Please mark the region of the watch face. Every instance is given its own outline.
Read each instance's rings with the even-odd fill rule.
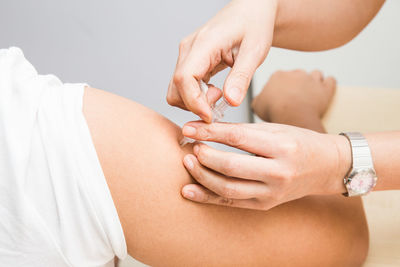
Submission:
[[[355,170],[349,178],[352,179],[348,182],[348,186],[353,192],[353,194],[363,194],[367,193],[372,190],[376,183],[377,178],[375,173],[373,169],[362,169],[360,170]]]

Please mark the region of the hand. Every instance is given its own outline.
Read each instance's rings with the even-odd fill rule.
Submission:
[[[193,112],[206,122],[211,122],[212,116],[209,102],[200,89],[199,80],[209,81],[211,76],[228,67],[232,68],[224,84],[224,96],[232,106],[238,106],[244,98],[253,75],[256,69],[264,60],[271,46],[274,27],[277,0],[237,0],[231,2],[213,18],[198,30],[182,40],[180,44],[178,60],[174,74],[169,86],[167,98],[168,103]]]
[[[294,71],[279,71],[274,73],[264,87],[261,93],[253,100],[252,105],[253,110],[259,117],[265,121],[274,122],[283,122],[287,123],[287,119],[299,119],[294,114],[299,114],[304,117],[312,118],[316,116],[320,120],[328,108],[336,89],[336,80],[332,77],[324,77],[320,71],[314,71],[309,74],[302,70],[296,70]]]
[[[197,202],[231,206],[245,208],[266,210],[285,202],[300,198],[307,195],[322,194],[333,194],[346,192],[342,181],[351,165],[350,148],[345,136],[322,134],[313,131],[291,126],[270,123],[252,124],[242,124],[190,122],[183,129],[184,135],[197,140],[218,142],[256,154],[254,156],[220,151],[203,144],[197,144],[194,148],[194,155],[190,154],[184,157],[184,165],[193,177],[199,184],[190,184],[183,187],[182,192],[184,197]]]

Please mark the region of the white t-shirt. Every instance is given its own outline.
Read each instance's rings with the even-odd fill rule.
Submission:
[[[124,258],[127,252],[123,231],[95,150],[86,121],[82,113],[82,102],[85,84],[63,84],[54,75],[38,75],[35,69],[25,58],[21,50],[17,48],[0,49],[0,266],[27,266],[31,267],[56,266],[113,266],[114,257]]]

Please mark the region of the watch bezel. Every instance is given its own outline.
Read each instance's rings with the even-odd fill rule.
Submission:
[[[352,196],[362,196],[368,194],[375,186],[377,182],[377,176],[375,170],[372,168],[354,168],[348,177],[344,179],[344,183],[348,191],[346,195],[351,197]],[[350,184],[353,179],[357,176],[362,174],[366,174],[370,177],[369,178],[373,180],[372,186],[371,186],[363,191],[358,191],[353,189]]]

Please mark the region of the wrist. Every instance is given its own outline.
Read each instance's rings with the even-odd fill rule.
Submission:
[[[333,175],[330,179],[329,188],[327,189],[330,194],[341,194],[347,192],[347,191],[344,185],[344,179],[349,173],[352,167],[352,156],[351,147],[347,138],[341,135],[330,135],[334,144],[336,150],[332,152],[336,154],[336,171],[332,171]]]

